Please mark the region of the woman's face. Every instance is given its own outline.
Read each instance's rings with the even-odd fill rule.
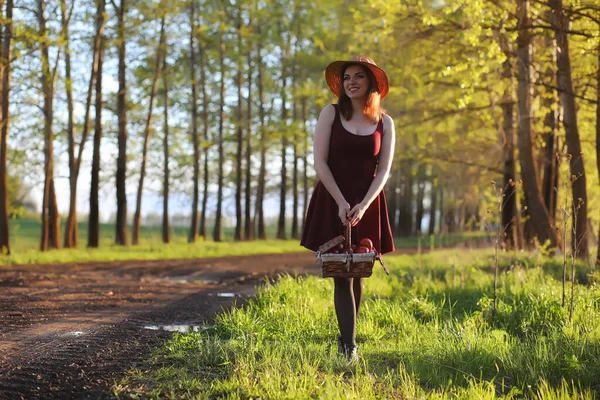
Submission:
[[[345,93],[350,99],[354,99],[367,96],[369,89],[370,81],[366,71],[361,65],[351,65],[344,71],[343,80],[343,85]]]

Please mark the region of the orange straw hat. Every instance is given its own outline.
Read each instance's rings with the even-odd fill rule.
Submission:
[[[365,56],[355,56],[348,60],[343,60],[335,61],[328,65],[325,71],[325,77],[328,87],[336,96],[340,96],[340,89],[342,88],[341,75],[341,70],[345,65],[352,64],[359,64],[369,69],[373,73],[375,80],[375,84],[380,95],[381,99],[385,98],[389,91],[389,80],[387,75],[384,70],[377,66],[373,60]]]

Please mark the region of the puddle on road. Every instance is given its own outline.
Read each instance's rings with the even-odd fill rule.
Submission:
[[[203,325],[185,324],[166,324],[164,325],[143,325],[141,328],[151,330],[161,330],[170,332],[189,333],[193,332],[197,332],[208,329],[208,326]]]
[[[187,279],[177,278],[168,278],[168,280],[170,283],[179,284],[187,284],[189,281]]]
[[[217,284],[220,282],[218,280],[210,279],[189,279],[178,277],[170,277],[166,279],[168,280],[167,281],[172,284],[185,284],[206,285],[212,285]]]
[[[193,281],[195,283],[209,285],[218,284],[219,282],[219,280],[211,279],[198,279]]]
[[[219,292],[221,293],[217,293],[218,298],[219,297],[223,297],[232,298],[237,296],[237,294],[232,292]]]

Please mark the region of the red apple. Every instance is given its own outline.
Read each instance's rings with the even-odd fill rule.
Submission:
[[[356,251],[356,253],[366,253],[370,252],[370,249],[364,246],[360,246]]]
[[[339,251],[343,251],[344,249],[344,243],[341,243],[335,248]]]
[[[351,247],[352,250],[356,250],[358,246],[356,244],[352,244]]]
[[[339,251],[336,249],[334,249],[329,252],[332,254],[339,254]]]
[[[369,250],[373,250],[373,245],[372,241],[368,238],[364,238],[360,240],[359,245],[368,248]]]

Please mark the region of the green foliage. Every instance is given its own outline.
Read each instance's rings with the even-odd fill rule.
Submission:
[[[558,296],[559,283],[552,274],[552,267],[560,261],[536,256],[517,257],[506,254],[502,255],[501,298],[495,319],[491,320],[489,295],[492,287],[491,253],[485,250],[462,253],[444,251],[426,255],[420,268],[412,256],[385,257],[393,272],[389,278],[379,271],[366,281],[365,297],[358,323],[358,341],[361,359],[358,365],[347,367],[336,353],[337,326],[332,305],[332,281],[312,277],[284,277],[277,282],[267,282],[246,305],[220,314],[214,324],[197,333],[175,335],[157,354],[151,365],[152,374],[125,379],[115,387],[118,395],[178,398],[361,398],[492,399],[500,398],[565,399],[593,398],[600,372],[600,290],[594,285],[577,285],[576,314],[572,323],[567,321]],[[463,279],[454,282],[449,278],[456,269],[463,271]]]

